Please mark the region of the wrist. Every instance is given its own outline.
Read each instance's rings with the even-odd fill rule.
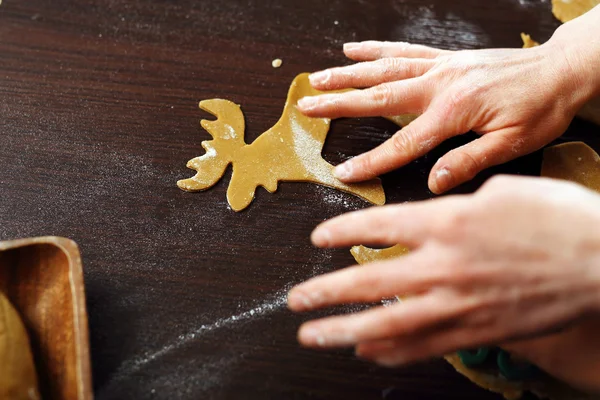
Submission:
[[[546,44],[555,66],[561,78],[561,82],[572,95],[574,106],[578,109],[586,103],[600,95],[600,5],[586,14],[559,27],[551,38]]]

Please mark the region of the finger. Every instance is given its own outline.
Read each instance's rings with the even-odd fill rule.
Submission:
[[[451,151],[439,159],[432,169],[429,178],[429,187],[432,192],[439,194],[473,178],[484,169],[504,163],[527,153],[527,149],[520,145],[521,141],[507,132],[499,131],[487,134],[469,143]]]
[[[425,329],[452,318],[456,312],[454,306],[450,304],[442,297],[430,294],[409,299],[393,306],[387,307],[380,306],[373,309],[345,316],[336,316],[308,322],[302,325],[298,334],[298,338],[301,344],[308,347],[342,347],[353,346],[359,343],[372,341],[412,334],[420,330]]]
[[[444,268],[445,257],[437,252],[419,250],[395,259],[373,263],[363,266],[355,266],[317,277],[309,280],[297,286],[291,290],[288,299],[288,306],[293,311],[306,311],[333,305],[352,303],[365,303],[377,301],[399,295],[407,295],[415,293],[421,293],[446,280],[445,272],[451,268]]]
[[[487,331],[470,327],[463,327],[455,325],[448,328],[428,332],[403,336],[398,338],[361,343],[356,348],[357,357],[370,360],[384,366],[392,367],[443,356],[464,348],[476,348],[490,343],[490,337]]]
[[[311,236],[312,243],[319,247],[339,247],[359,244],[388,246],[399,244],[412,248],[418,247],[429,237],[441,221],[445,220],[447,216],[465,208],[468,204],[463,196],[446,196],[436,199],[390,206],[375,207],[342,215],[320,224],[313,232]]]
[[[427,153],[447,139],[461,133],[441,119],[439,115],[431,111],[427,111],[375,149],[349,160],[337,166],[334,171],[335,177],[347,183],[368,180],[403,166]]]
[[[340,93],[304,97],[298,101],[298,108],[307,116],[333,119],[343,117],[357,117],[391,115],[397,115],[409,113],[420,113],[428,104],[430,97],[428,87],[420,77],[401,81],[385,83],[363,90],[357,90]]]
[[[349,88],[361,88],[374,86],[383,83],[417,77],[423,75],[434,66],[434,61],[425,59],[386,58],[371,62],[365,62],[343,67],[333,68],[311,74],[309,77],[311,85],[318,90],[333,90]]]
[[[370,61],[382,58],[391,57],[422,58],[432,59],[441,55],[445,55],[451,53],[451,51],[438,49],[426,46],[406,43],[407,42],[391,42],[369,41],[354,43],[348,43],[344,44],[344,53],[349,58],[358,61]]]

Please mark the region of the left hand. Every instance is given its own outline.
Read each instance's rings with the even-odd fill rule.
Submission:
[[[344,215],[324,223],[313,232],[312,241],[319,247],[334,247],[361,244],[389,245],[402,244],[412,249],[409,254],[392,260],[349,268],[312,279],[291,290],[287,304],[293,311],[305,311],[343,303],[372,302],[399,294],[408,297],[402,303],[345,316],[330,317],[304,324],[299,331],[299,340],[303,345],[313,347],[340,347],[355,346],[358,355],[384,365],[397,365],[443,355],[458,349],[501,343],[514,339],[544,334],[566,326],[600,310],[600,195],[574,184],[539,178],[494,177],[473,195],[447,197],[422,202],[373,208]]]

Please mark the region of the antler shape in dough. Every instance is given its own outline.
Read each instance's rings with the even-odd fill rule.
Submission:
[[[320,154],[332,120],[324,118],[311,118],[302,114],[296,107],[297,102],[301,97],[321,94],[310,85],[307,74],[301,74],[295,78],[291,85],[281,118],[272,128],[262,134],[250,145],[244,143],[244,116],[239,106],[227,100],[215,99],[200,102],[200,108],[217,117],[214,121],[202,120],[201,125],[214,139],[202,142],[202,146],[207,153],[189,161],[186,166],[197,171],[195,177],[178,181],[179,188],[188,191],[199,191],[208,189],[220,180],[229,164],[233,164],[233,174],[228,188],[227,199],[233,210],[240,211],[247,207],[252,201],[257,187],[261,186],[271,193],[276,192],[279,181],[311,182],[337,189],[357,196],[377,205],[385,204],[385,195],[379,179],[355,184],[344,184],[332,175],[334,166],[325,161]]]

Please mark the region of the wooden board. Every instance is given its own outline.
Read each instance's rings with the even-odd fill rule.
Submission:
[[[88,325],[85,302],[85,294],[80,253],[75,243],[67,239],[54,237],[35,238],[0,242],[0,290],[8,299],[15,308],[27,331],[35,365],[41,398],[49,400],[92,400],[92,390],[90,364]]]
[[[95,395],[97,399],[266,399],[492,399],[496,397],[470,384],[441,360],[391,371],[356,360],[350,351],[318,352],[299,348],[295,338],[297,326],[308,318],[340,310],[295,316],[284,308],[286,289],[306,278],[353,263],[348,250],[316,250],[309,244],[309,233],[316,224],[337,214],[368,206],[357,198],[313,185],[284,183],[275,195],[260,190],[254,203],[242,214],[227,209],[225,197],[228,176],[209,192],[189,194],[178,189],[175,182],[190,175],[184,163],[200,154],[200,142],[210,137],[199,128],[199,120],[208,116],[197,108],[198,100],[221,97],[241,104],[246,116],[249,141],[272,126],[280,115],[290,82],[298,73],[346,63],[340,49],[344,41],[369,39],[404,40],[450,48],[521,47],[519,32],[526,31],[541,42],[547,40],[557,25],[547,3],[535,1],[426,0],[376,1],[175,0],[80,0],[30,1],[2,0],[0,14],[0,240],[53,234],[73,238],[80,246],[84,262]],[[393,124],[379,119],[335,120],[324,149],[325,158],[334,164],[379,144],[395,131]],[[469,135],[450,141],[421,160],[383,178],[389,201],[398,202],[430,198],[425,182],[428,171],[442,153],[474,137]],[[485,173],[456,192],[471,192],[494,172],[538,174],[542,155],[538,153]],[[576,121],[565,139],[582,139],[600,151],[597,127]],[[271,60],[281,58],[283,67],[273,70]]]

